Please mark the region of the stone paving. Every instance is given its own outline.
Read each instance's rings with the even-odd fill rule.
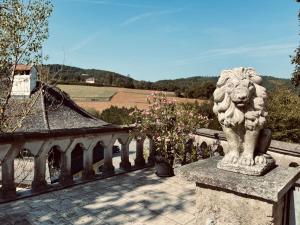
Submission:
[[[154,170],[151,168],[137,171],[113,177],[84,184],[38,196],[0,205],[0,225],[48,225],[52,224],[59,225],[130,225],[149,225],[153,224],[158,225],[191,225],[195,223],[195,189],[194,184],[183,181],[176,177],[168,178],[159,178],[154,174]]]

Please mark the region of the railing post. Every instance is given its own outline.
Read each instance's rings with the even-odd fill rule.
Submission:
[[[16,198],[16,188],[14,180],[14,160],[7,160],[3,162],[2,163],[2,197],[6,199],[11,199]]]
[[[84,149],[83,164],[84,169],[83,174],[83,179],[90,179],[94,177],[95,176],[95,172],[93,168],[93,150],[95,146],[97,143],[97,141],[92,142],[94,143],[89,144],[91,145],[86,149]]]
[[[2,186],[1,190],[2,194],[2,198],[9,199],[17,198],[16,197],[16,189],[14,177],[14,160],[15,158],[18,154],[20,150],[23,145],[23,143],[19,143],[17,144],[13,144],[8,151],[2,162]]]
[[[73,183],[73,176],[71,172],[71,151],[68,151],[68,148],[67,151],[63,152],[61,155],[61,172],[59,177],[59,181],[61,185],[65,186],[69,185]]]
[[[137,139],[136,137],[136,153],[135,166],[139,168],[145,166],[144,152],[144,145],[143,147],[145,139],[145,138],[138,137]]]
[[[32,191],[41,191],[47,189],[47,183],[45,179],[46,167],[46,163],[48,154],[46,152],[44,148],[44,151],[39,155],[34,157],[34,177],[32,183]]]
[[[129,146],[131,141],[132,140],[128,139],[124,142],[122,140],[121,145],[121,157],[120,168],[126,170],[126,171],[131,170],[131,164],[129,160]]]
[[[154,140],[151,138],[149,138],[149,151],[148,164],[152,166],[153,165],[154,165],[155,160],[154,156],[155,158],[155,153],[156,149]]]
[[[104,163],[102,171],[103,175],[108,176],[113,175],[114,173],[114,167],[112,163],[112,150],[113,144],[112,142],[108,144],[103,146],[104,148]]]

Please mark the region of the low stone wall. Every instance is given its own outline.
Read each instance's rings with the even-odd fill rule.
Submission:
[[[291,166],[295,166],[300,165],[300,144],[290,143],[274,140],[272,140],[269,148],[268,149],[267,153],[274,157],[276,161],[277,165],[288,167]],[[198,129],[194,136],[195,138],[195,144],[199,145],[200,146],[204,144],[204,142],[207,146],[219,144],[226,152],[227,146],[227,141],[222,131],[213,130],[209,129],[203,129]]]

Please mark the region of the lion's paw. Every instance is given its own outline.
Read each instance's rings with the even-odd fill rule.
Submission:
[[[267,164],[267,157],[266,157],[263,155],[259,155],[255,157],[255,163],[260,165],[264,165]]]
[[[227,153],[224,157],[222,161],[227,164],[231,164],[231,163],[235,164],[237,163],[239,158],[239,154],[236,152],[232,151],[232,152]]]
[[[255,162],[254,161],[253,157],[250,155],[242,155],[239,160],[239,164],[246,166],[253,166]]]

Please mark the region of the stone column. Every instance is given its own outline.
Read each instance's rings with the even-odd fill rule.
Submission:
[[[12,199],[16,197],[16,189],[14,177],[14,160],[17,155],[24,144],[25,143],[16,143],[18,144],[13,144],[9,149],[2,162],[2,189],[1,187],[2,194],[2,198],[8,199]]]
[[[34,157],[34,177],[32,183],[32,191],[36,192],[41,191],[47,189],[47,183],[45,179],[46,167],[47,158],[48,154],[45,152],[41,152],[41,154],[37,156]],[[45,149],[44,151],[46,151]]]
[[[8,199],[12,199],[16,197],[16,188],[14,178],[14,160],[12,159],[8,160],[6,160],[2,162],[2,198]]]
[[[61,185],[66,186],[71,185],[73,182],[73,176],[71,172],[71,151],[68,151],[61,153],[61,172],[59,177],[59,181]]]
[[[136,138],[136,153],[135,166],[139,168],[145,166],[144,152],[144,148],[143,143],[144,145],[145,138]]]
[[[189,181],[194,181],[196,184],[196,224],[199,225],[284,225],[283,218],[287,216],[285,200],[291,189],[300,175],[300,168],[287,168],[279,166],[262,176],[252,176],[225,171],[217,168],[217,164],[221,157],[215,157],[209,159],[203,160],[183,166],[175,170],[176,176]]]
[[[113,143],[109,143],[108,145],[104,145],[104,161],[103,170],[102,168],[103,175],[108,176],[113,175],[114,173],[114,167],[112,163],[112,151]]]
[[[151,138],[149,138],[149,151],[148,164],[152,166],[154,165],[155,159],[154,160],[155,154],[155,150],[156,152],[154,140]]]
[[[129,147],[131,140],[127,140],[125,143],[121,143],[121,157],[120,168],[125,170],[128,171],[131,169],[131,164],[129,160]]]
[[[94,177],[95,173],[94,169],[93,168],[93,150],[95,146],[93,143],[88,149],[84,149],[83,164],[84,169],[83,174],[83,179],[90,179]]]

